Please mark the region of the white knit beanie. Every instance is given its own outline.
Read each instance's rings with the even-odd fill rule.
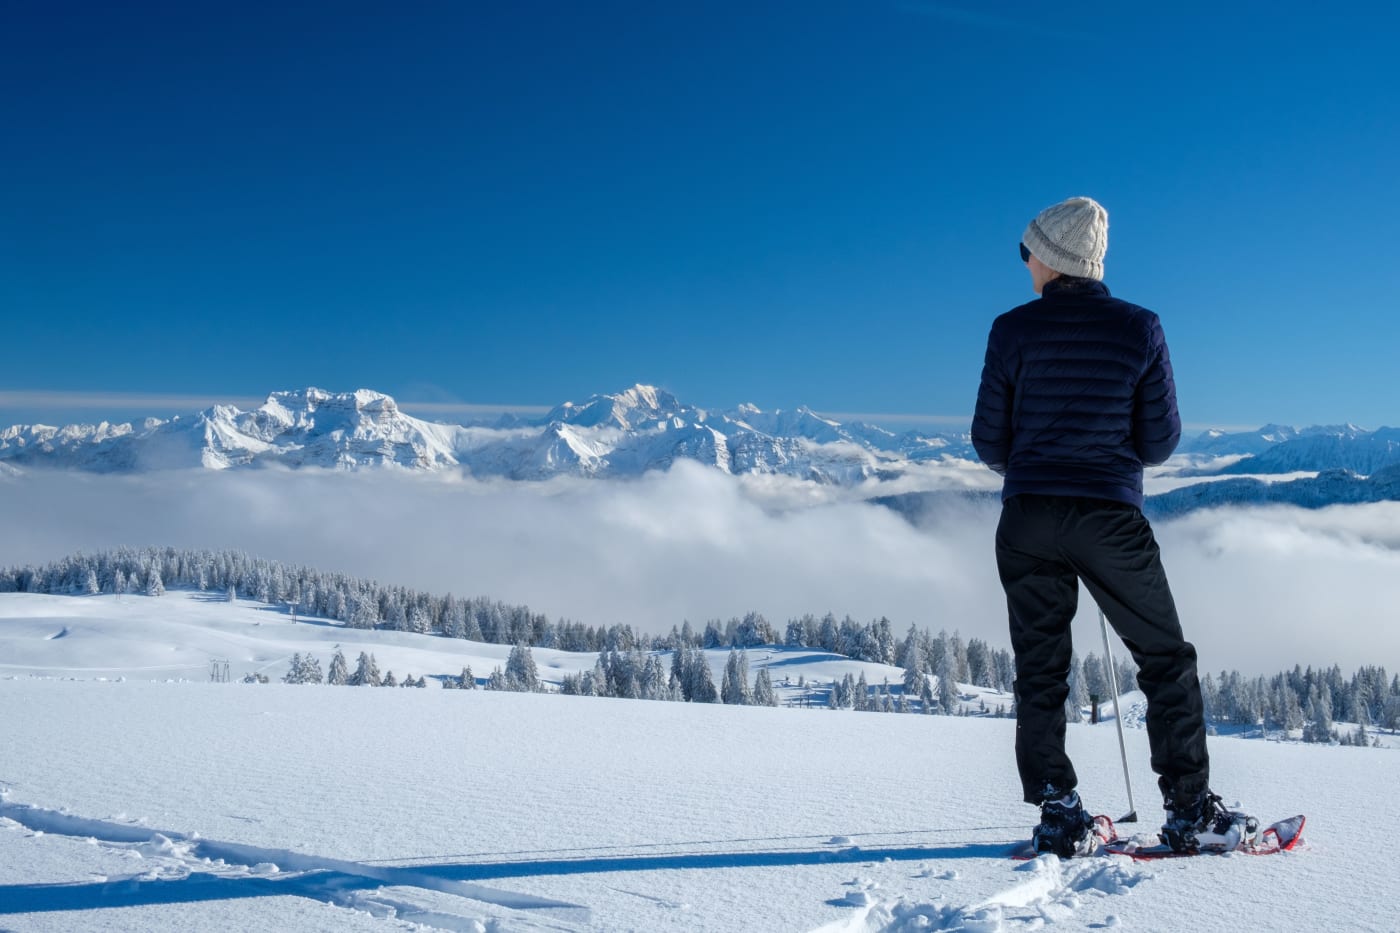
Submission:
[[[1101,280],[1103,276],[1103,259],[1107,250],[1108,212],[1098,203],[1089,197],[1074,197],[1044,209],[1030,223],[1023,234],[1022,243],[1046,266],[1065,275]]]

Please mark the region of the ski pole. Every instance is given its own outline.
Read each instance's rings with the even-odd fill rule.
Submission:
[[[1109,641],[1107,620],[1103,608],[1099,607],[1098,612],[1101,625],[1105,650],[1105,662],[1112,695],[1114,712],[1129,806],[1129,812],[1116,822],[1138,822],[1131,786],[1119,699],[1116,672]]]

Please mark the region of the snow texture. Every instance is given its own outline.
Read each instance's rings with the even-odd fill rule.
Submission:
[[[1214,786],[1267,819],[1307,811],[1308,837],[1300,850],[1266,858],[1231,856],[1138,864],[1124,858],[1008,860],[1036,814],[1019,801],[1009,720],[634,701],[533,694],[206,682],[193,657],[218,644],[235,664],[275,672],[296,643],[324,655],[328,637],[353,634],[255,607],[171,593],[161,599],[11,596],[0,598],[4,658],[0,681],[0,929],[19,931],[224,929],[1021,931],[1055,929],[1221,930],[1286,916],[1286,929],[1392,930],[1399,883],[1388,861],[1359,849],[1356,826],[1383,840],[1400,831],[1400,812],[1387,803],[1400,771],[1395,751],[1213,739]],[[1125,805],[1114,729],[1071,724],[1068,736],[1087,806],[1116,815]],[[466,653],[500,648],[385,632],[363,632],[384,667],[456,673]],[[1130,728],[1126,743],[1144,831],[1157,819],[1144,732]],[[816,665],[844,663],[810,658],[791,665],[811,680]],[[539,665],[548,680],[567,659]]]

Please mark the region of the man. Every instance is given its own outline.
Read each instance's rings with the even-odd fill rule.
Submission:
[[[1072,632],[1080,580],[1103,611],[1139,665],[1138,684],[1146,695],[1151,760],[1168,811],[1161,838],[1176,851],[1236,847],[1249,835],[1251,820],[1227,810],[1209,788],[1209,766],[1195,649],[1185,640],[1152,530],[1143,514],[1143,466],[1165,462],[1179,442],[1180,428],[1171,363],[1160,321],[1154,312],[1113,297],[1102,281],[1107,241],[1107,211],[1091,198],[1075,197],[1043,210],[1024,231],[1020,250],[1039,298],[1003,314],[991,326],[971,436],[982,461],[1004,477],[1003,509],[995,540],[998,569],[1007,599],[1017,678],[1016,755],[1025,801],[1041,806],[1041,819],[1032,836],[1036,850],[1066,857],[1092,852],[1098,844],[1076,790],[1078,778],[1064,748]]]

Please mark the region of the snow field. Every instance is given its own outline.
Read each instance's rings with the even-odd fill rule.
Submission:
[[[1359,858],[1353,837],[1360,818],[1382,839],[1400,827],[1383,794],[1395,784],[1400,760],[1390,751],[1220,740],[1212,743],[1218,789],[1271,819],[1304,809],[1310,816],[1307,850],[1268,858],[1234,856],[1142,864],[1122,859],[1008,861],[1004,850],[1027,832],[1035,812],[1018,801],[1008,721],[701,705],[462,691],[0,679],[0,780],[6,795],[0,818],[0,929],[187,929],[191,916],[205,929],[375,929],[634,930],[775,930],[1058,929],[1237,930],[1241,917],[1272,917],[1284,904],[1293,929],[1392,929],[1396,879],[1383,860]],[[1110,727],[1069,729],[1086,803],[1115,815],[1124,805],[1115,735]],[[1138,805],[1150,831],[1159,815],[1140,731],[1127,735]],[[527,906],[526,897],[575,906]]]

